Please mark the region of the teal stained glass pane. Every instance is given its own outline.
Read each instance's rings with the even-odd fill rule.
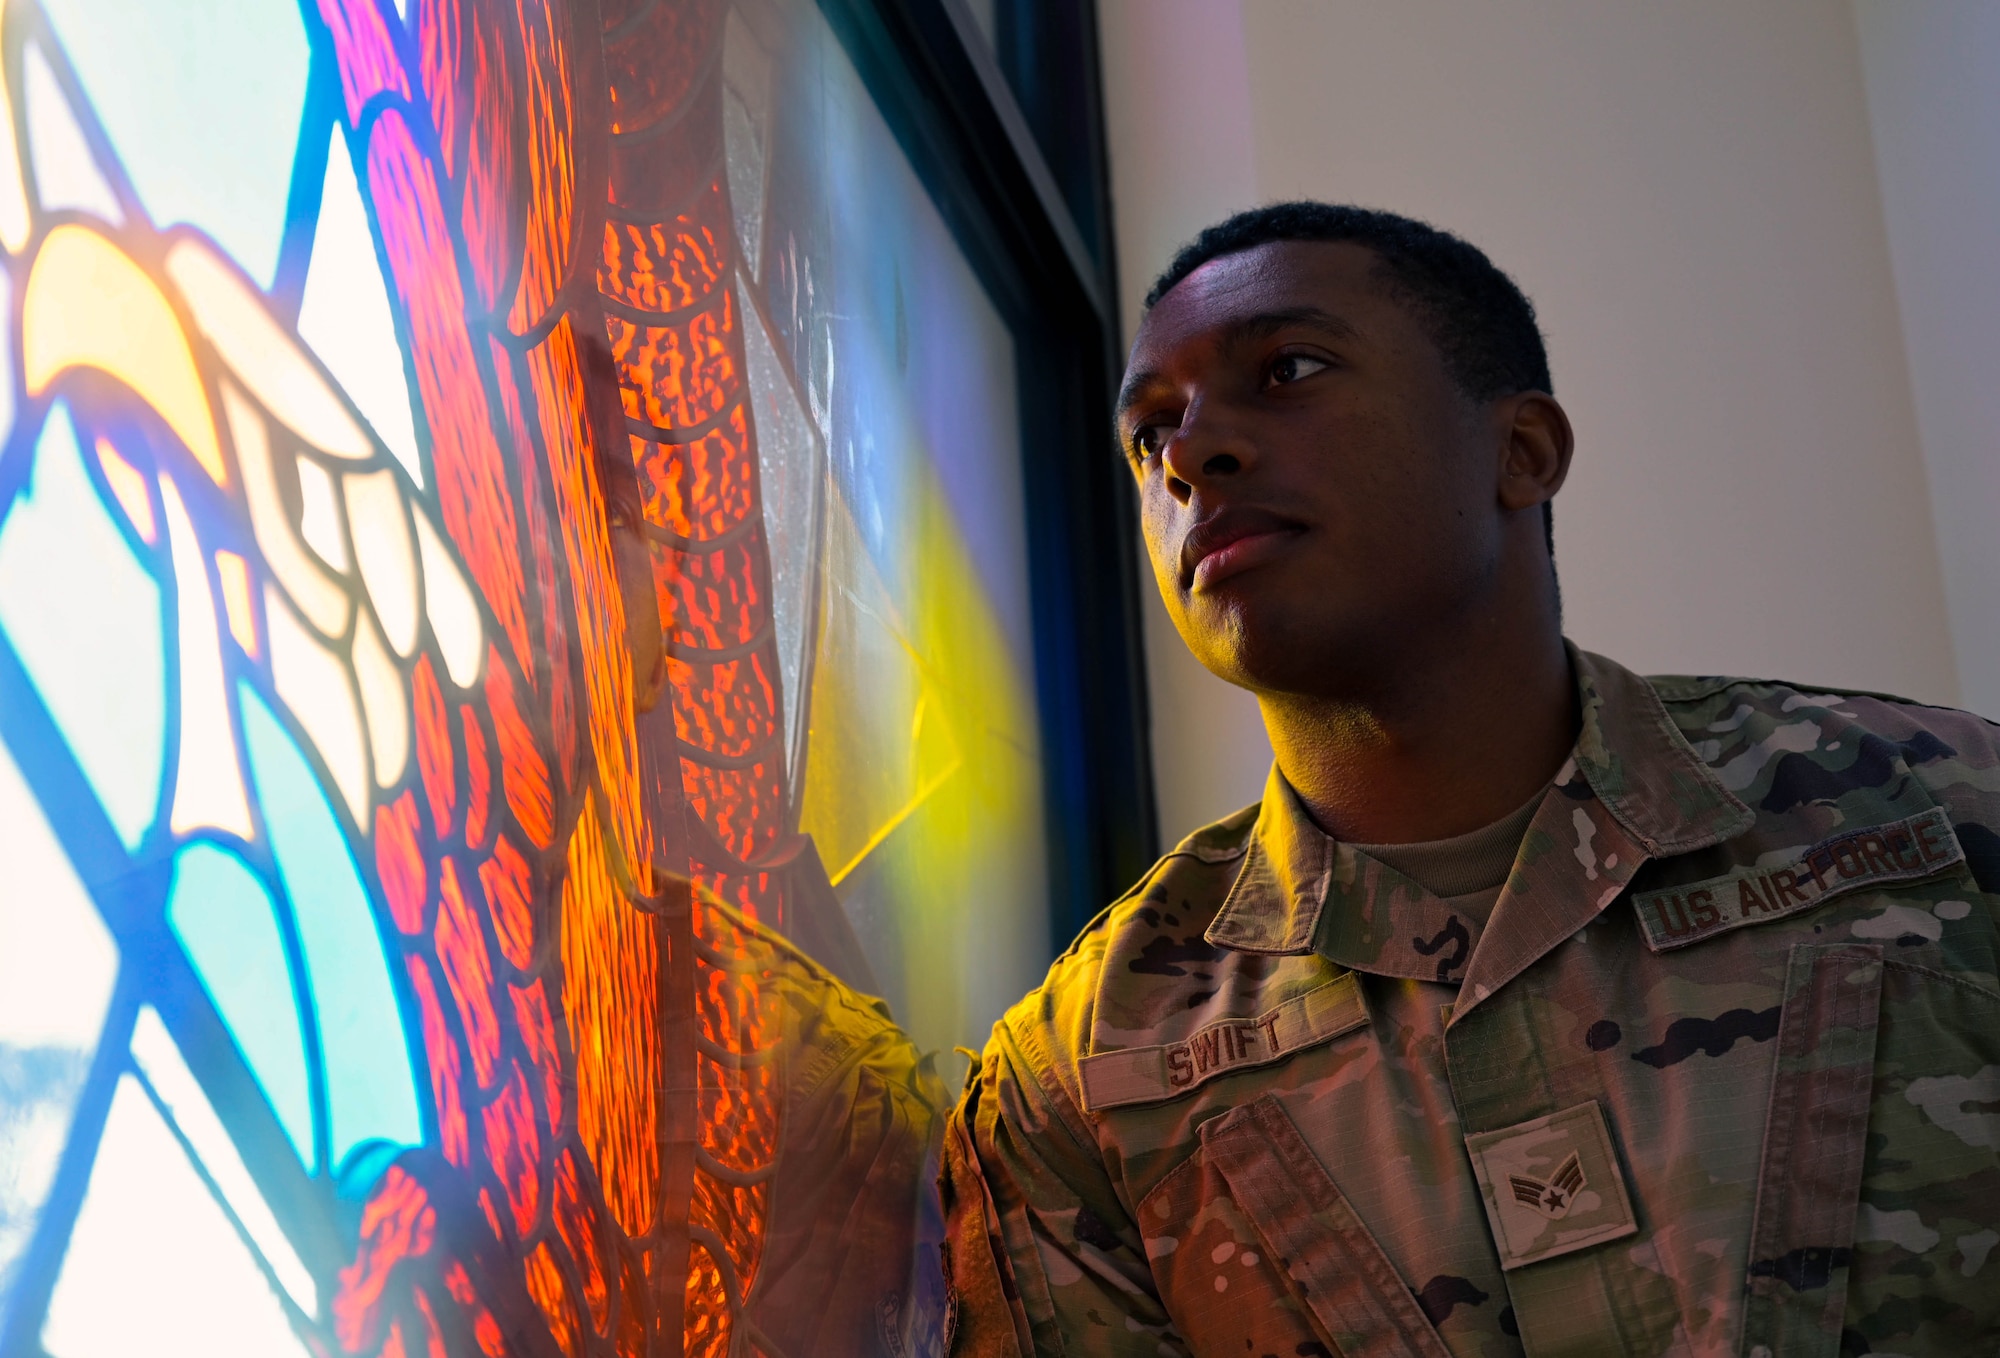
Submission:
[[[331,1164],[336,1168],[350,1149],[376,1138],[410,1145],[421,1141],[421,1123],[407,1043],[380,933],[355,861],[322,787],[293,740],[255,691],[241,687],[244,729],[254,781],[282,883],[290,899],[319,1024],[331,1128]]]
[[[134,555],[88,478],[68,410],[60,403],[50,411],[36,450],[32,480],[0,525],[0,624],[119,836],[128,848],[136,848],[155,817],[164,765],[167,712],[160,593],[157,582]]]
[[[177,854],[167,908],[168,921],[304,1164],[314,1165],[310,1093],[297,1001],[274,902],[254,873],[233,854],[211,844],[195,842]]]
[[[44,8],[147,213],[160,224],[188,221],[209,233],[262,285],[272,282],[285,223],[293,160],[306,93],[309,51],[299,5],[282,0],[207,0],[199,4],[163,4],[155,0],[45,0]]]

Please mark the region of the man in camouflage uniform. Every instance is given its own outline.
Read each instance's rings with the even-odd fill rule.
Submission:
[[[1091,926],[998,1026],[948,1131],[946,1183],[957,1352],[1171,1355],[1992,1353],[2000,1336],[2000,959],[2000,742],[1984,720],[1893,698],[1740,679],[1644,678],[1562,642],[1544,509],[1566,474],[1571,446],[1527,300],[1470,245],[1390,215],[1297,203],[1245,214],[1199,237],[1154,288],[1119,407],[1162,597],[1198,658],[1259,696],[1278,757],[1261,803],[1190,836]]]

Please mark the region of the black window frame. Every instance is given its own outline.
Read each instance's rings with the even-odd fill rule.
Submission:
[[[960,0],[818,0],[819,7],[1016,340],[1029,565],[1051,885],[1051,937],[1057,951],[1144,873],[1158,853],[1141,619],[1137,495],[1109,435],[1120,355],[1094,0],[998,0],[995,47]]]

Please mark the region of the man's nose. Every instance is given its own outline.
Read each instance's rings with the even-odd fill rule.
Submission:
[[[1224,405],[1211,399],[1199,398],[1188,407],[1180,425],[1166,444],[1162,459],[1167,487],[1177,500],[1187,504],[1196,491],[1224,479],[1239,476],[1254,463],[1254,451],[1239,422]]]

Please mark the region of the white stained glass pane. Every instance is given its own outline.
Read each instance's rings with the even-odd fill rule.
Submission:
[[[0,892],[0,1317],[3,1321],[13,1265],[28,1241],[52,1180],[102,1025],[119,964],[116,947],[35,797],[4,745],[0,745],[0,862],[5,864],[6,889]]]
[[[292,452],[273,450],[265,420],[235,386],[226,380],[221,383],[222,402],[241,470],[251,525],[267,566],[312,625],[329,638],[345,632],[350,602],[339,581],[306,551],[292,526],[279,489],[275,456],[293,457]]]
[[[322,643],[316,639],[296,620],[274,588],[266,587],[266,614],[273,678],[279,694],[303,727],[332,776],[357,825],[367,825],[369,804],[368,755],[363,727],[343,663]]]
[[[418,486],[424,483],[406,379],[385,285],[377,260],[365,210],[342,133],[334,128],[312,254],[297,329]]]
[[[123,215],[115,195],[99,167],[86,138],[39,45],[30,45],[23,52],[24,88],[31,164],[38,197],[43,210],[72,209],[90,214],[110,223],[122,223]]]
[[[180,494],[171,478],[163,477],[160,486],[176,579],[179,624],[181,740],[171,825],[176,834],[211,826],[249,840],[255,835],[229,716],[220,649],[220,632],[205,560]]]
[[[478,609],[468,583],[426,516],[420,511],[414,515],[424,573],[427,615],[452,681],[461,688],[469,689],[478,676],[483,645],[483,634]]]
[[[117,1088],[88,1188],[47,1314],[41,1342],[52,1358],[270,1358],[309,1353],[291,1328],[279,1295],[134,1076],[126,1075]]]
[[[419,604],[416,557],[401,484],[391,469],[369,473],[348,475],[344,478],[349,527],[361,577],[390,646],[400,655],[409,656],[415,648],[418,630]]]
[[[318,556],[337,571],[345,573],[350,564],[340,524],[340,512],[332,476],[317,463],[306,457],[296,458],[302,505],[301,535]]]
[[[786,755],[788,762],[798,749],[800,721],[804,715],[804,661],[817,579],[815,564],[825,535],[822,523],[825,478],[817,436],[747,291],[739,288],[759,464],[761,497],[771,569],[773,622],[778,646],[785,709]]]
[[[134,1060],[230,1207],[296,1305],[310,1315],[318,1302],[312,1279],[255,1184],[236,1147],[154,1008],[146,1005],[138,1014],[131,1045]]]
[[[351,654],[374,761],[374,775],[377,787],[392,787],[400,780],[407,765],[410,746],[410,716],[407,684],[374,627],[364,615],[357,621]]]
[[[155,819],[165,758],[165,663],[158,583],[136,557],[88,478],[67,407],[59,403],[47,416],[36,450],[32,479],[0,523],[0,623],[127,849],[136,847]]]
[[[189,222],[208,232],[264,286],[275,272],[285,222],[293,158],[304,103],[310,54],[298,6],[259,0],[205,0],[198,4],[163,4],[155,0],[45,0],[44,7],[149,216],[160,223]]]

